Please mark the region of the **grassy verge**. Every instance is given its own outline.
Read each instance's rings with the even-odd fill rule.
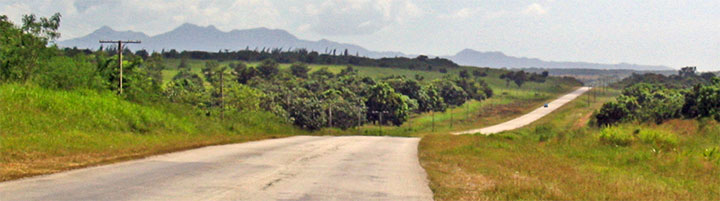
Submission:
[[[0,181],[35,175],[52,173],[70,169],[142,157],[150,155],[210,145],[280,137],[306,132],[295,129],[273,115],[263,112],[245,112],[229,115],[225,122],[193,112],[187,108],[170,105],[141,105],[123,100],[114,94],[91,91],[54,91],[31,86],[12,84],[0,85],[0,145]]]
[[[713,147],[720,147],[720,124],[714,121],[672,120],[661,125],[647,124],[627,124],[606,130],[586,126],[592,112],[604,102],[611,99],[615,93],[600,94],[597,101],[588,105],[586,99],[587,94],[527,127],[491,136],[477,135],[454,136],[442,135],[425,136],[420,143],[420,160],[428,174],[436,200],[486,200],[509,199],[606,200],[720,200],[720,158],[711,154]],[[619,132],[630,136],[628,144],[620,145],[602,139],[601,134],[610,132]]]

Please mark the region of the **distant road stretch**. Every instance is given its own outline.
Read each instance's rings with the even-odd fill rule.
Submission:
[[[484,128],[465,131],[453,133],[451,133],[455,135],[479,133],[488,135],[498,133],[504,131],[516,129],[527,125],[539,119],[578,97],[592,88],[590,87],[582,87],[549,103],[547,108],[541,107],[529,113],[515,119],[496,125]]]
[[[432,200],[432,193],[428,186],[426,174],[419,164],[417,153],[418,138],[372,137],[359,136],[347,137],[322,137],[298,136],[287,138],[207,147],[151,157],[143,159],[0,183],[0,200],[6,201],[11,200]]]

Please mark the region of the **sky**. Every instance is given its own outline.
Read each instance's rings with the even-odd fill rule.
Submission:
[[[7,15],[13,22],[19,22],[23,14],[33,13],[42,16],[49,16],[57,12],[62,13],[61,40],[84,36],[106,24],[116,30],[132,30],[154,35],[169,31],[186,22],[204,26],[213,25],[223,31],[262,27],[286,30],[302,39],[313,40],[327,39],[339,42],[356,44],[374,51],[399,51],[409,54],[452,55],[466,48],[482,51],[501,51],[508,55],[555,61],[581,61],[601,63],[628,63],[654,65],[665,65],[675,68],[686,66],[697,66],[700,71],[720,70],[720,1],[668,0],[641,1],[627,0],[400,0],[240,0],[234,1],[206,0],[0,0],[0,15]]]

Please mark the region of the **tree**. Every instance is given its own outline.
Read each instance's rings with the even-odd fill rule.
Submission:
[[[278,65],[274,60],[270,59],[265,59],[267,60],[263,60],[261,64],[257,67],[260,74],[263,78],[268,79],[273,77],[279,73],[279,69]]]
[[[696,72],[697,68],[693,66],[688,66],[680,69],[679,74],[680,77],[689,77],[696,76]]]
[[[462,105],[468,98],[467,93],[461,88],[457,86],[454,82],[447,79],[442,79],[438,80],[434,80],[432,84],[437,88],[437,90],[442,97],[445,103],[449,105],[456,106]]]
[[[216,73],[219,71],[220,65],[217,61],[213,60],[212,60],[205,62],[205,66],[201,71],[204,76],[206,81],[210,83],[214,83],[219,80],[219,74]]]
[[[247,84],[250,80],[259,75],[260,75],[260,73],[256,68],[252,67],[248,67],[238,74],[237,78],[237,82],[243,84]]]
[[[312,73],[311,72],[311,77],[315,80],[323,80],[330,79],[336,77],[334,76],[336,75],[329,71],[327,67],[323,67],[316,71]]]
[[[367,99],[365,103],[367,109],[367,116],[369,121],[374,121],[380,124],[386,124],[391,121],[395,125],[400,125],[408,119],[408,106],[401,94],[395,92],[393,88],[386,83],[380,82],[369,88]],[[380,115],[384,115],[382,121],[380,121]]]
[[[147,57],[146,61],[144,64],[145,68],[146,66],[147,75],[152,79],[155,84],[160,85],[163,83],[162,70],[165,70],[165,65],[163,61],[163,56],[158,53],[154,52],[151,56]]]
[[[338,75],[338,76],[355,75],[357,74],[357,70],[352,67],[351,65],[347,65],[345,69],[341,70],[341,71]]]
[[[136,57],[137,56],[140,56],[143,60],[147,60],[150,55],[147,51],[148,50],[142,49],[135,52]]]
[[[239,75],[243,72],[248,68],[246,64],[243,62],[236,62],[238,63],[234,63],[229,67],[231,67],[234,73],[234,74]]]
[[[190,68],[188,64],[188,58],[184,56],[183,56],[180,61],[179,66],[178,64],[178,69],[187,69],[185,68],[189,69]]]
[[[58,31],[61,15],[57,13],[49,18],[42,17],[38,19],[35,15],[26,15],[22,18],[23,24],[18,30],[18,27],[8,20],[7,16],[0,14],[0,80],[19,81],[25,82],[31,79],[37,72],[41,63],[48,60],[53,53],[51,48],[47,48],[47,43],[56,39],[61,35]]]
[[[308,75],[309,69],[307,65],[303,63],[295,63],[290,66],[291,73],[295,76],[301,78],[308,78]]]
[[[463,70],[459,72],[459,76],[464,79],[466,79],[470,77],[470,76],[467,70],[463,69],[465,70]]]

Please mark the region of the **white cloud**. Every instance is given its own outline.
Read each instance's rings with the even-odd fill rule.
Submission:
[[[541,5],[537,3],[533,3],[525,8],[522,12],[523,13],[528,15],[532,14],[539,15],[543,15],[547,13],[547,9],[545,8]]]
[[[316,4],[309,3],[305,5],[305,10],[308,16],[305,20],[311,25],[311,30],[317,33],[325,35],[362,35],[374,33],[388,26],[395,24],[401,24],[414,19],[419,18],[425,12],[410,0],[326,0]]]

